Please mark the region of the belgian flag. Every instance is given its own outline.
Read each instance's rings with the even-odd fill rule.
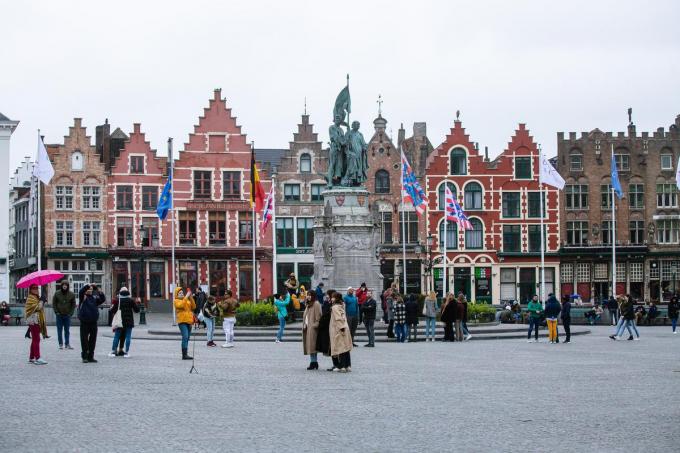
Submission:
[[[265,192],[263,187],[260,181],[259,174],[256,164],[254,146],[251,149],[251,171],[250,175],[251,181],[251,187],[250,202],[251,208],[255,205],[255,211],[258,213],[263,209],[265,200]]]

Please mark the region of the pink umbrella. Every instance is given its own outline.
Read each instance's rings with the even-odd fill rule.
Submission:
[[[54,270],[41,270],[28,274],[20,279],[16,286],[18,288],[27,288],[34,284],[41,286],[48,284],[61,279],[64,277],[64,274]]]

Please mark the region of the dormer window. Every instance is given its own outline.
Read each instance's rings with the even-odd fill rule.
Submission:
[[[311,171],[311,157],[309,154],[305,153],[300,156],[300,172],[303,173],[310,173]]]
[[[144,156],[131,156],[130,159],[130,171],[128,171],[132,174],[143,174],[144,172]]]
[[[71,170],[74,171],[82,171],[83,169],[83,156],[81,152],[79,151],[74,151],[71,156]]]

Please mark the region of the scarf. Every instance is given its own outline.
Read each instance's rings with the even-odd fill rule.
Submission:
[[[25,306],[25,317],[28,318],[34,314],[37,314],[38,319],[38,323],[41,331],[41,335],[47,336],[46,321],[45,323],[44,311],[41,306],[41,302],[39,298],[33,294],[29,294],[26,301]]]

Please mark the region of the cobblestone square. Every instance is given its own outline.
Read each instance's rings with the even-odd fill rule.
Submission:
[[[305,370],[307,363],[299,343],[240,342],[234,349],[206,348],[204,342],[196,342],[196,365],[200,374],[189,374],[191,362],[179,360],[180,344],[174,341],[133,340],[130,359],[106,357],[111,343],[100,327],[95,364],[80,364],[77,327],[73,329],[75,351],[57,351],[55,333],[50,327],[51,339],[42,342],[43,357],[50,363],[43,367],[26,364],[29,350],[23,327],[0,328],[3,393],[2,451],[14,451],[422,451],[676,451],[680,413],[680,336],[670,334],[670,327],[641,328],[642,341],[610,341],[610,327],[595,327],[590,335],[574,337],[572,344],[529,344],[524,340],[474,341],[463,343],[378,344],[374,350],[360,346],[352,352],[353,372],[344,374]],[[331,360],[322,357],[320,367],[327,368]]]

